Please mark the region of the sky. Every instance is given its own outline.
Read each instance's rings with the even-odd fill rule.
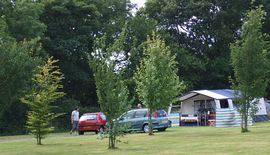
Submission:
[[[132,3],[137,4],[138,8],[143,7],[146,0],[130,0]]]

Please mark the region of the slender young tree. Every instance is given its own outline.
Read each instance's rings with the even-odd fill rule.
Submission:
[[[256,105],[258,102],[257,98],[261,97],[264,95],[267,82],[266,74],[269,70],[269,67],[266,65],[267,61],[266,53],[267,51],[267,47],[269,44],[265,39],[265,37],[261,30],[262,28],[262,21],[265,15],[265,13],[261,6],[248,12],[247,16],[244,21],[242,29],[241,39],[235,43],[231,45],[231,59],[235,77],[233,81],[233,88],[241,91],[236,95],[239,97],[237,101],[239,111],[242,115],[241,132],[248,132],[248,116],[256,112]]]
[[[96,41],[96,45],[95,52],[91,57],[89,63],[94,73],[95,82],[97,91],[98,101],[102,112],[106,115],[108,124],[109,144],[108,149],[115,149],[118,136],[122,135],[119,129],[118,122],[117,118],[127,110],[129,106],[128,97],[128,91],[125,80],[123,79],[121,67],[123,67],[121,63],[118,63],[120,54],[122,56],[124,42],[126,37],[126,31],[124,28],[121,33],[119,38],[112,44],[108,45],[106,43],[106,35]]]
[[[135,75],[135,79],[137,87],[136,90],[141,101],[148,107],[149,111],[149,135],[153,135],[152,120],[152,112],[159,109],[159,108],[163,108],[169,106],[169,104],[173,102],[176,96],[180,95],[181,91],[185,88],[183,81],[181,81],[177,75],[177,70],[176,65],[175,56],[171,54],[169,47],[166,46],[164,42],[160,37],[160,36],[153,33],[153,37],[147,39],[147,46],[144,52],[144,57]]]
[[[56,114],[52,112],[52,107],[53,109],[52,103],[58,99],[64,96],[64,92],[59,91],[63,87],[61,83],[62,79],[64,78],[62,73],[60,72],[59,67],[54,64],[58,61],[50,57],[47,62],[44,66],[38,67],[38,72],[34,76],[32,80],[34,84],[33,88],[31,92],[21,99],[21,101],[29,106],[30,110],[27,114],[27,127],[30,132],[35,136],[38,145],[41,145],[41,139],[45,138],[45,135],[54,130],[51,124],[52,120],[62,114]]]

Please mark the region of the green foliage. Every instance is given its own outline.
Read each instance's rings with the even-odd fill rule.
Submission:
[[[18,102],[19,98],[23,95],[24,92],[28,87],[33,71],[40,62],[39,58],[33,56],[32,52],[38,51],[31,44],[37,44],[35,40],[28,42],[26,41],[17,43],[15,39],[9,36],[8,29],[7,25],[3,19],[4,18],[0,18],[0,49],[0,94],[1,101],[0,102],[1,106],[0,111],[0,118],[2,115],[13,103]]]
[[[175,56],[171,54],[169,47],[166,46],[163,40],[157,35],[153,32],[153,37],[147,39],[147,46],[145,50],[144,57],[135,75],[135,79],[137,87],[137,92],[142,103],[146,105],[149,109],[150,129],[150,134],[152,134],[151,117],[152,112],[160,108],[164,108],[174,101],[177,96],[181,94],[185,87],[183,81],[180,81],[177,75]]]
[[[108,124],[109,144],[109,148],[112,149],[116,148],[116,142],[118,141],[117,137],[119,136],[117,118],[124,112],[128,109],[129,105],[128,98],[129,93],[127,88],[126,83],[122,76],[121,63],[119,65],[117,58],[119,55],[123,54],[123,49],[124,43],[126,36],[126,28],[124,28],[118,39],[114,43],[107,45],[105,40],[107,39],[106,35],[96,41],[96,45],[94,53],[92,53],[92,58],[90,58],[89,64],[93,71],[97,90],[98,102],[100,106],[102,112],[106,115]]]
[[[27,115],[27,127],[30,132],[36,137],[38,145],[41,145],[41,139],[45,138],[45,135],[54,130],[51,126],[50,122],[61,114],[56,114],[51,112],[53,107],[52,104],[54,102],[59,98],[60,98],[66,94],[58,90],[62,88],[61,82],[64,77],[63,76],[58,67],[58,66],[54,65],[57,61],[52,59],[51,57],[44,66],[38,67],[38,72],[34,76],[32,80],[34,84],[31,92],[21,99],[21,101],[29,106],[30,110]]]
[[[242,132],[248,131],[247,119],[250,113],[254,113],[255,107],[258,101],[255,99],[262,97],[265,93],[266,86],[268,81],[266,74],[269,70],[269,68],[267,65],[267,59],[266,55],[268,51],[267,46],[269,46],[269,42],[265,38],[262,32],[262,21],[265,15],[265,13],[262,8],[262,6],[250,11],[244,21],[242,29],[241,39],[235,43],[231,45],[231,57],[235,78],[233,82],[233,87],[242,92],[237,94],[241,96],[238,102],[240,111],[244,120],[242,127]]]
[[[0,16],[3,15],[5,16],[9,31],[11,36],[15,38],[16,38],[17,41],[21,41],[25,39],[28,40],[39,37],[42,37],[46,29],[46,25],[39,20],[40,16],[43,11],[44,6],[43,4],[36,1],[24,0],[18,0],[14,1],[6,0],[1,0],[0,5]]]
[[[60,60],[59,65],[66,78],[63,80],[64,90],[67,94],[67,96],[80,101],[80,107],[88,107],[93,106],[98,107],[97,100],[96,91],[93,74],[88,64],[88,60],[87,55],[93,51],[94,45],[93,45],[96,38],[100,37],[106,33],[108,34],[108,42],[112,42],[116,36],[118,36],[125,21],[129,8],[126,3],[126,0],[81,0],[53,0],[49,1],[43,1],[45,8],[40,20],[47,24],[47,30],[43,41],[44,49],[52,56]]]
[[[123,69],[122,73],[129,90],[129,98],[135,98],[137,103],[139,98],[135,92],[135,82],[133,78],[135,72],[143,57],[143,49],[148,46],[145,41],[152,31],[156,29],[170,48],[172,54],[176,56],[175,60],[179,69],[177,74],[186,82],[188,89],[213,89],[229,87],[228,76],[233,74],[230,62],[230,44],[240,37],[241,32],[240,28],[243,23],[243,16],[251,6],[249,1],[235,0],[231,1],[225,0],[214,1],[210,0],[197,1],[175,0],[148,0],[145,8],[139,10],[134,17],[129,11],[132,7],[129,0],[4,0],[0,0],[0,99],[0,133],[6,126],[17,131],[20,121],[22,127],[25,117],[21,117],[27,110],[26,105],[18,106],[20,97],[24,95],[29,86],[30,78],[42,59],[50,55],[60,60],[58,64],[65,76],[63,80],[63,90],[67,95],[67,99],[75,100],[67,105],[63,99],[56,102],[60,109],[55,111],[68,113],[76,104],[87,111],[91,111],[98,107],[95,81],[92,70],[89,66],[87,55],[93,52],[95,39],[107,34],[106,45],[112,44],[120,34],[121,29],[126,21],[128,21],[127,36],[122,47],[127,64]],[[269,34],[270,16],[270,5],[269,0],[255,1],[254,7],[263,4],[267,13],[262,26],[262,31]],[[2,121],[1,114],[18,121]],[[21,113],[13,117],[10,111],[14,111]],[[65,119],[59,121],[54,123],[65,125]],[[270,93],[270,86],[268,82],[267,97]],[[66,115],[66,122],[70,118]],[[103,53],[107,53],[107,48]]]
[[[176,60],[178,63],[178,67],[181,72],[177,74],[188,84],[189,89],[216,89],[225,88],[230,86],[228,76],[232,74],[230,63],[230,53],[229,44],[235,41],[239,35],[238,31],[242,24],[242,16],[248,8],[249,4],[247,1],[237,0],[230,1],[226,0],[220,0],[216,1],[210,0],[197,1],[177,0],[147,0],[145,11],[148,16],[156,20],[158,29],[162,37],[165,40],[167,45],[171,47],[171,52],[176,54]]]
[[[133,102],[138,104],[139,100],[137,96],[135,88],[136,86],[135,82],[133,79],[133,77],[136,71],[137,66],[139,65],[143,57],[143,50],[146,46],[145,40],[146,41],[147,40],[147,36],[152,34],[151,33],[155,30],[156,21],[152,19],[149,19],[145,14],[141,12],[137,12],[136,16],[132,18],[129,22],[128,26],[128,30],[129,30],[127,35],[129,39],[126,44],[127,48],[126,53],[127,58],[128,56],[128,63],[126,68],[124,68],[124,75],[127,80],[128,78],[128,86],[130,94],[130,98],[136,99],[134,100],[137,102]]]
[[[7,132],[21,134],[25,132],[25,128],[23,126],[25,122],[26,105],[21,105],[19,100],[29,88],[32,76],[36,68],[41,62],[41,56],[45,56],[45,54],[42,50],[40,43],[40,37],[43,36],[46,26],[39,20],[39,16],[43,10],[43,5],[37,2],[26,0],[18,0],[14,1],[2,0],[0,2],[0,66],[1,64],[0,73],[0,123],[0,132]]]

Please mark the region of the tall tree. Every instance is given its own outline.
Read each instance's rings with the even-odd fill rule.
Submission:
[[[64,90],[67,94],[67,97],[79,101],[82,107],[98,106],[93,74],[88,64],[87,53],[90,53],[93,49],[93,44],[95,39],[107,33],[109,38],[108,41],[114,40],[119,34],[129,11],[126,0],[83,0],[53,0],[48,2],[44,0],[45,6],[45,10],[40,19],[47,25],[47,30],[43,39],[43,44],[46,51],[52,56],[60,60],[59,65],[62,71],[65,75],[65,78],[63,82]]]
[[[0,112],[0,120],[3,114],[9,109],[13,103],[18,103],[19,99],[24,93],[25,90],[27,90],[33,71],[38,63],[40,63],[40,59],[36,57],[33,57],[33,52],[37,50],[31,46],[37,43],[35,41],[27,42],[16,42],[15,38],[10,37],[7,24],[6,23],[4,17],[0,17],[0,67],[1,65],[0,72],[0,99],[1,97],[0,104],[1,105]],[[2,127],[2,120],[0,128]]]
[[[128,78],[128,86],[130,94],[130,98],[135,99],[136,103],[140,102],[139,101],[138,97],[136,94],[136,85],[134,80],[133,79],[137,67],[140,63],[143,57],[143,50],[146,46],[146,44],[147,36],[152,34],[151,33],[155,30],[156,21],[152,19],[149,19],[143,12],[139,11],[138,11],[135,17],[134,17],[129,21],[128,26],[127,43],[125,44],[126,48],[125,49],[126,53],[125,54],[128,61],[127,67],[123,69],[124,75],[127,80]]]
[[[239,30],[241,27],[243,15],[249,6],[249,0],[211,0],[197,1],[175,0],[149,0],[146,4],[146,13],[150,18],[154,18],[157,22],[157,26],[159,31],[166,42],[172,49],[172,53],[175,53],[177,57],[178,67],[181,71],[182,75],[178,74],[189,84],[189,89],[206,89],[204,88],[212,89],[229,87],[229,83],[228,76],[232,74],[230,63],[230,55],[229,44],[235,41],[239,35]]]
[[[31,133],[35,136],[38,145],[41,145],[41,139],[45,138],[45,137],[49,132],[53,131],[53,127],[51,127],[51,121],[60,115],[52,112],[53,107],[52,104],[54,102],[58,99],[64,96],[64,93],[59,90],[63,88],[61,82],[64,77],[62,73],[60,72],[59,67],[54,64],[58,61],[52,59],[52,57],[50,57],[45,65],[38,68],[38,72],[34,75],[33,80],[34,85],[32,90],[21,99],[21,101],[29,106],[30,110],[27,115],[27,127]]]
[[[269,0],[262,0],[262,4],[264,7],[265,12],[266,10],[266,14],[265,19],[263,25],[263,32],[269,35],[270,35],[270,28],[269,30],[270,24],[270,5]],[[266,90],[266,94],[265,97],[269,99],[270,99],[270,82],[269,82]],[[268,55],[269,60],[270,59],[270,55]],[[260,3],[259,5],[261,5]]]
[[[152,116],[151,118],[152,113],[160,108],[163,108],[169,106],[169,104],[173,102],[177,96],[181,94],[181,92],[185,87],[183,81],[180,81],[177,75],[175,56],[171,54],[169,47],[166,46],[163,40],[161,40],[160,36],[153,34],[153,37],[147,39],[147,47],[144,52],[144,57],[135,75],[135,79],[137,87],[137,92],[142,103],[146,105],[149,110],[148,116],[149,120],[149,135],[153,135],[152,124]]]
[[[39,19],[40,15],[43,10],[43,5],[37,1],[19,0],[14,1],[6,0],[0,0],[0,27],[1,31],[0,63],[1,67],[0,72],[0,80],[1,78],[0,87],[0,103],[1,107],[0,114],[0,132],[5,134],[9,132],[12,133],[21,134],[25,132],[24,127],[25,121],[26,105],[20,104],[19,98],[24,95],[25,91],[29,88],[29,84],[34,71],[37,65],[40,64],[42,57],[45,55],[41,47],[39,38],[42,37],[46,27]],[[2,118],[1,115],[5,115]]]
[[[234,88],[241,91],[238,95],[240,96],[239,103],[239,108],[242,115],[242,127],[241,132],[248,132],[248,116],[252,113],[254,113],[254,108],[258,102],[258,98],[263,96],[265,92],[266,85],[268,80],[265,74],[269,71],[269,67],[267,65],[267,59],[266,55],[268,51],[267,46],[269,46],[269,42],[265,38],[264,34],[262,32],[262,21],[265,15],[265,13],[261,6],[248,12],[247,16],[244,21],[243,27],[242,28],[241,39],[235,43],[231,45],[231,57],[235,78],[234,84]]]
[[[108,129],[109,135],[109,149],[116,149],[117,136],[119,136],[119,127],[117,122],[117,118],[129,108],[128,102],[128,91],[125,80],[123,78],[121,66],[122,68],[124,64],[119,63],[119,59],[123,52],[124,43],[126,36],[126,30],[124,29],[121,34],[119,38],[112,44],[106,45],[106,35],[100,39],[97,38],[95,51],[93,52],[93,56],[90,60],[89,63],[94,72],[95,81],[97,90],[98,102],[100,106],[101,111],[105,113],[109,127]]]
[[[11,36],[15,38],[16,38],[17,41],[30,40],[35,38],[42,37],[46,29],[46,25],[39,20],[44,8],[44,5],[38,1],[20,0],[13,1],[9,0],[1,0],[0,3],[0,16],[4,15]]]

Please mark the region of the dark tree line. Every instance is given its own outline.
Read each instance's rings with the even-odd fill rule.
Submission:
[[[230,60],[230,44],[236,41],[240,36],[243,19],[249,9],[255,6],[250,5],[251,0],[206,0],[202,1],[196,0],[192,1],[182,0],[155,0],[147,1],[145,8],[139,10],[136,15],[132,15],[131,10],[134,6],[129,0],[50,0],[46,1],[0,0],[0,106],[0,134],[16,132],[21,133],[25,132],[25,114],[28,109],[25,105],[21,104],[19,99],[26,93],[31,83],[31,77],[36,71],[36,67],[51,56],[59,60],[58,64],[65,78],[63,82],[65,97],[54,104],[59,108],[53,110],[67,114],[56,120],[54,124],[63,129],[69,128],[69,113],[76,106],[81,106],[81,113],[88,111],[95,111],[99,109],[97,102],[96,88],[92,71],[89,66],[87,55],[92,52],[95,39],[107,34],[107,44],[112,43],[120,34],[123,25],[127,22],[127,38],[124,44],[125,61],[129,62],[124,70],[124,76],[128,82],[128,88],[130,92],[130,99],[138,98],[135,94],[135,83],[132,79],[136,68],[142,59],[143,50],[146,46],[147,35],[151,35],[153,30],[157,30],[160,35],[176,56],[178,67],[182,72],[181,77],[187,84],[188,89],[207,89],[230,88],[229,77],[233,75]],[[263,5],[266,12],[270,12],[270,0],[258,0],[254,5]],[[270,33],[270,15],[266,15],[263,27],[264,33]],[[270,86],[266,94],[266,96],[270,97]]]

